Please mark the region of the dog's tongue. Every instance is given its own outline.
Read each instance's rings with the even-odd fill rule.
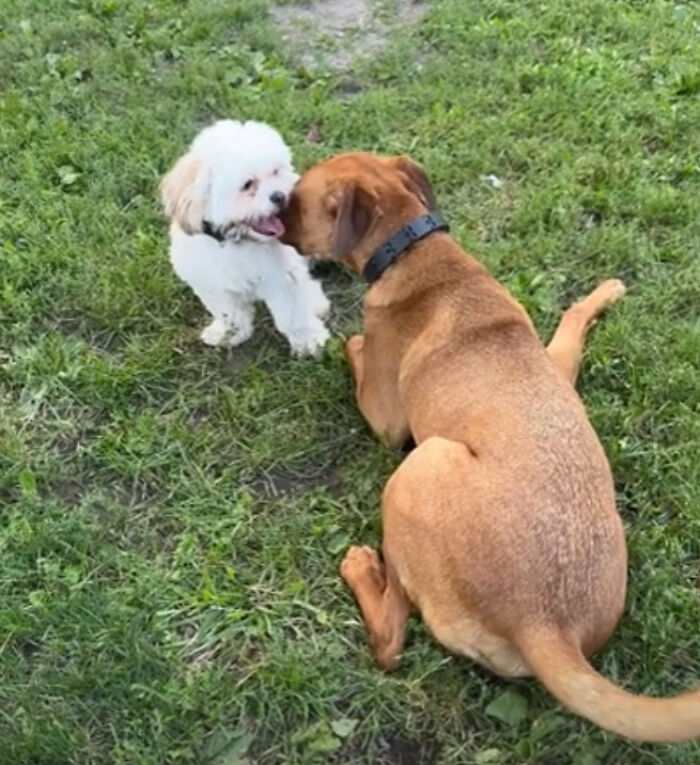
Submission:
[[[269,236],[280,237],[285,231],[284,225],[279,217],[275,215],[272,215],[266,218],[259,219],[254,225],[255,230],[261,234]]]

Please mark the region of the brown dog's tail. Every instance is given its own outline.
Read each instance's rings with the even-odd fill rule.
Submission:
[[[670,742],[687,740],[700,736],[700,689],[669,698],[659,699],[628,693],[601,676],[588,662],[578,647],[552,626],[530,630],[517,641],[519,649],[532,671],[555,697],[573,712],[616,734],[633,740],[655,742]]]

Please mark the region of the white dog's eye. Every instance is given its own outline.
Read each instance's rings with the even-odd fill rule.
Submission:
[[[254,179],[249,179],[243,184],[242,189],[242,191],[249,191],[253,186],[255,182]]]
[[[278,175],[280,171],[279,168],[276,168],[273,172],[273,176],[277,176]]]

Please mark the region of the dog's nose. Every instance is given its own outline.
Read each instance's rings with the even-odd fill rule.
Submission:
[[[280,191],[274,191],[269,197],[271,202],[279,208],[283,207],[286,201],[286,195]]]

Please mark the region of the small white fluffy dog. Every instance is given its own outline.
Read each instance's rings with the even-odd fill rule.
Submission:
[[[208,345],[240,345],[253,334],[254,302],[260,299],[267,304],[277,328],[288,340],[295,355],[316,354],[330,336],[322,320],[329,310],[329,303],[319,283],[310,276],[307,262],[292,248],[277,240],[285,231],[279,215],[298,177],[293,168],[289,149],[275,130],[263,123],[222,120],[204,129],[161,182],[161,192],[166,214],[171,220],[171,261],[176,274],[193,289],[214,319],[201,333],[201,339]]]

